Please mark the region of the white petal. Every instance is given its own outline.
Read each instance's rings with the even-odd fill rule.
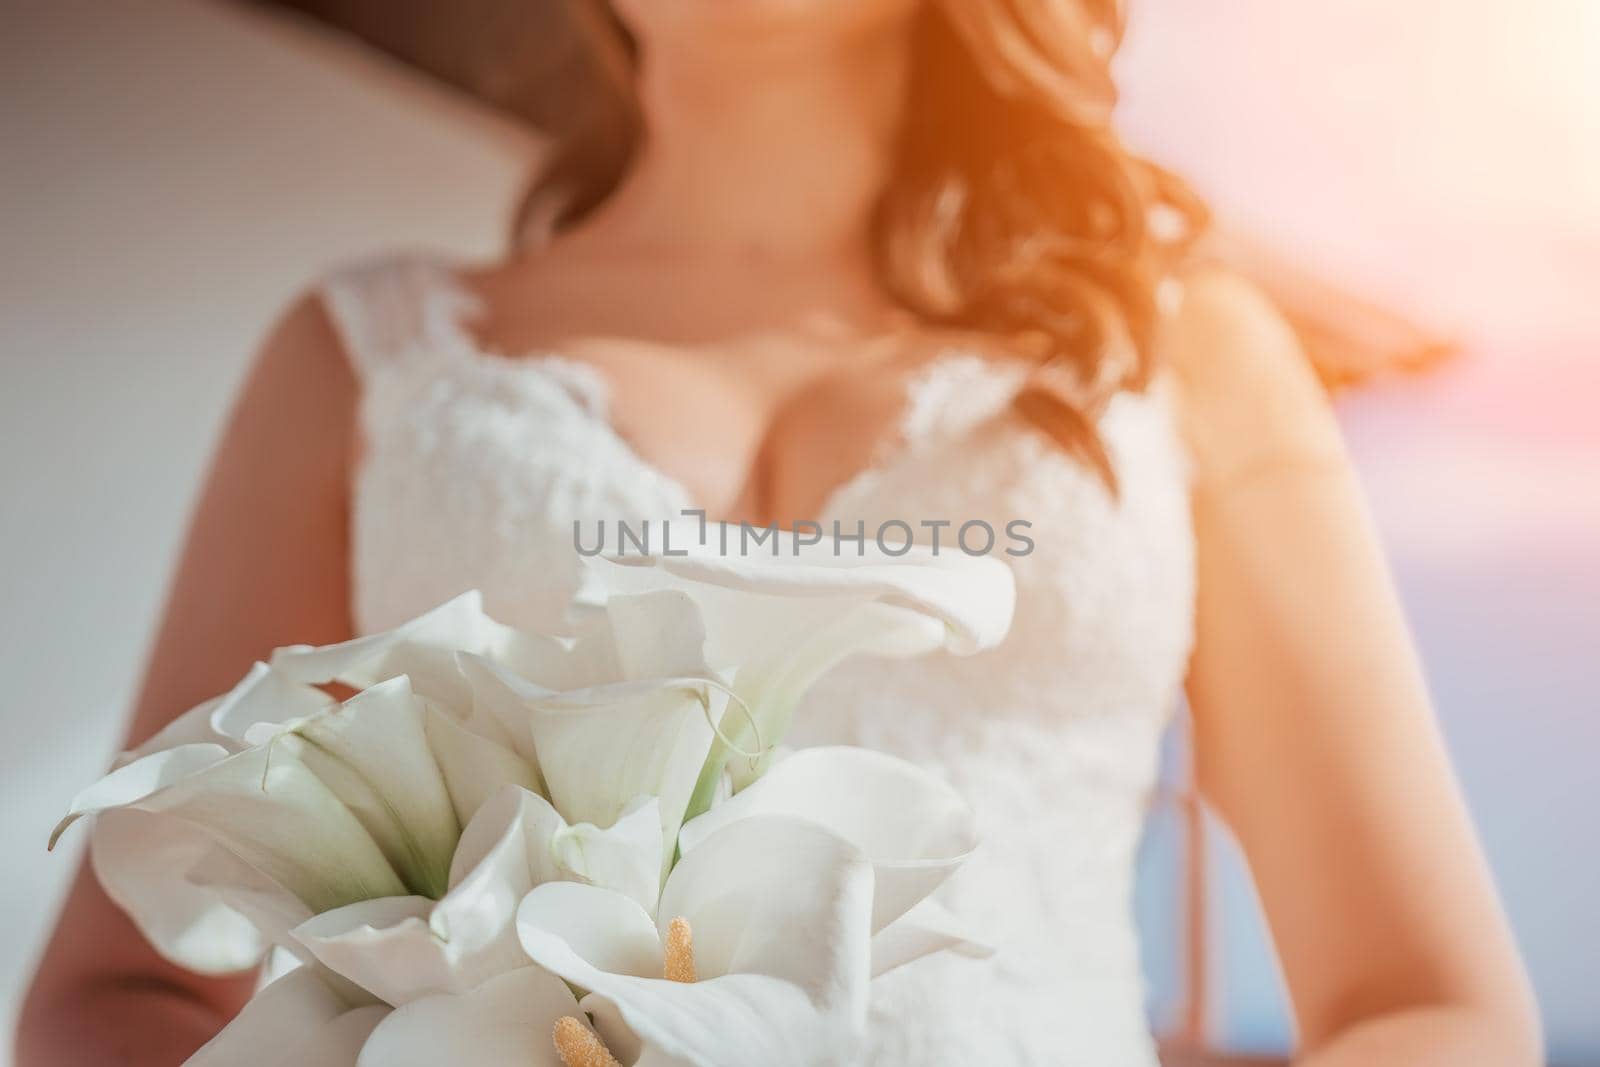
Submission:
[[[587,824],[569,825],[545,798],[518,787],[506,786],[485,804],[463,835],[451,870],[451,891],[441,902],[449,913],[476,886],[515,886],[512,910],[529,888],[546,882],[574,880],[603,886],[626,894],[652,909],[659,884],[661,846],[654,798],[638,798],[613,826],[603,829]]]
[[[210,716],[212,728],[219,735],[236,743],[245,740],[251,728],[260,724],[281,724],[310,716],[333,706],[337,702],[327,693],[298,681],[261,663],[257,663],[240,683],[218,701]]]
[[[543,791],[543,783],[535,767],[512,749],[461,725],[445,712],[431,706],[427,709],[424,725],[427,742],[435,758],[459,823],[465,827],[496,791],[509,784],[538,793]]]
[[[548,691],[542,683],[537,683],[503,665],[469,653],[462,653],[457,656],[458,665],[472,693],[472,722],[462,721],[463,728],[509,747],[522,759],[537,769],[537,754],[531,731],[529,707],[525,698],[527,693]]]
[[[354,1009],[319,1027],[303,1041],[295,1042],[291,1055],[281,1061],[282,1067],[356,1067],[360,1053],[374,1031],[393,1011],[386,1005],[371,1005]]]
[[[360,906],[333,920],[324,914],[297,933],[316,940],[312,948],[332,968],[397,1004],[431,993],[467,990],[496,975],[528,965],[514,927],[517,905],[550,863],[535,864],[533,841],[547,841],[563,823],[547,801],[510,785],[486,802],[464,832],[452,863],[449,892],[436,905],[422,900],[410,908],[392,904],[392,923],[361,914]]]
[[[623,1064],[630,1064],[634,1067],[648,1067],[653,1062],[659,1067],[694,1066],[674,1057],[669,1057],[657,1050],[651,1050],[651,1060],[641,1056],[644,1051],[640,1038],[629,1027],[614,1003],[608,999],[591,994],[583,997],[579,1005],[590,1015],[593,1028],[616,1059]]]
[[[762,815],[783,815],[814,822],[852,843],[870,858],[875,872],[873,932],[881,930],[929,894],[972,854],[979,841],[974,813],[958,793],[937,775],[885,754],[855,747],[823,747],[797,750],[746,789],[682,827],[678,844],[687,855],[720,829],[740,819]]]
[[[464,992],[496,976],[528,965],[514,928],[517,909],[525,894],[541,881],[573,876],[558,865],[551,843],[567,826],[545,799],[515,786],[506,786],[487,801],[462,836],[451,866],[450,891],[437,903],[414,897],[361,903],[316,917],[294,932],[329,967],[397,1006],[430,994]]]
[[[707,635],[701,610],[692,597],[679,590],[662,590],[638,595],[613,597],[605,606],[606,624],[603,631],[612,647],[615,666],[604,674],[596,675],[585,683],[590,687],[617,681],[634,681],[706,674],[709,669],[705,656]],[[582,651],[587,642],[580,641],[578,651]]]
[[[427,921],[434,902],[415,896],[385,898],[359,902],[315,916],[294,929],[294,936],[325,966],[391,1005],[399,1006],[428,994],[464,991],[468,986],[450,958],[450,946],[435,937]]]
[[[269,940],[254,923],[209,886],[195,884],[181,875],[221,850],[212,837],[198,826],[172,817],[130,809],[117,809],[99,815],[91,830],[90,859],[97,878],[109,897],[128,914],[145,938],[164,957],[185,968],[203,974],[225,974],[245,970],[259,964]]]
[[[344,804],[289,751],[253,748],[224,759],[136,802],[137,809],[168,814],[203,828],[222,846],[297,896],[314,913],[374,897],[403,895],[406,890],[374,842]]]
[[[586,822],[556,832],[550,844],[551,853],[560,868],[591,884],[616,890],[635,900],[649,913],[654,914],[665,860],[662,825],[657,798],[641,796],[628,806],[614,824],[603,829]]]
[[[835,596],[862,597],[909,608],[941,620],[950,632],[945,644],[953,651],[964,653],[997,645],[1009,629],[1015,594],[1012,572],[1002,561],[989,557],[971,557],[958,550],[933,551],[920,545],[901,556],[888,556],[869,542],[859,556],[850,544],[838,553],[829,537],[814,545],[802,544],[791,531],[778,533],[775,554],[765,549],[738,551],[738,529],[730,529],[730,551],[722,552],[716,526],[710,527],[706,545],[699,544],[696,524],[674,523],[671,538],[674,550],[685,550],[686,555],[625,555],[609,561],[589,560],[585,597],[666,587],[684,588],[684,583],[792,599]],[[724,629],[724,620],[708,614],[712,642],[737,637]],[[654,569],[678,581],[668,583],[625,572]]]
[[[975,938],[960,919],[933,899],[925,899],[873,936],[871,944],[872,974],[876,977],[898,967],[937,952],[952,951],[970,958],[985,958],[993,954],[993,947]]]
[[[51,835],[47,848],[53,849],[63,832],[79,818],[105,810],[137,803],[166,788],[190,778],[226,759],[229,751],[218,744],[194,743],[151,754],[119,767],[78,793],[70,803],[68,814],[58,823]]]
[[[403,674],[410,674],[418,691],[454,703],[462,693],[461,684],[455,674],[451,654],[458,649],[484,653],[494,642],[499,625],[483,613],[480,593],[473,589],[392,630],[322,647],[298,645],[277,649],[272,656],[272,666],[292,678],[311,684],[340,683],[361,689]]]
[[[539,963],[592,994],[585,1004],[607,1002],[643,1042],[648,1063],[672,1056],[700,1065],[820,1065],[848,1062],[864,1023],[869,960],[870,867],[855,848],[817,827],[793,820],[765,818],[739,821],[708,840],[677,866],[663,893],[660,921],[683,915],[691,925],[699,981],[688,984],[603,970],[586,958],[612,952],[625,904],[612,897],[616,917],[607,918],[601,900],[572,902],[571,887],[542,887],[531,893],[518,916],[524,948]],[[631,970],[643,970],[643,936],[640,930],[628,936],[641,960]],[[561,928],[578,931],[564,938]]]
[[[438,898],[446,889],[449,864],[461,831],[444,780],[430,750],[423,722],[424,709],[404,675],[369,687],[335,709],[299,722],[279,743],[293,751],[339,797],[378,844],[390,864],[412,892]]]
[[[769,748],[782,740],[801,696],[817,677],[849,655],[910,656],[940,648],[965,654],[998,645],[1009,629],[1015,595],[1011,570],[998,560],[919,548],[894,558],[869,545],[860,556],[842,554],[830,539],[808,547],[790,533],[777,534],[770,550],[741,548],[740,531],[732,527],[729,550],[719,542],[720,526],[708,527],[706,544],[700,544],[698,523],[674,523],[669,540],[681,555],[623,556],[611,561],[589,559],[580,600],[602,604],[651,590],[675,589],[687,593],[701,609],[705,624],[705,660],[719,671],[737,667],[734,683],[746,711],[720,723],[729,743],[716,743],[698,780],[687,812],[692,817],[708,809],[722,773],[730,771],[737,789],[762,773],[766,761],[732,758],[738,753]]]
[[[480,809],[463,833],[452,862],[449,885],[453,891],[472,879],[498,875],[502,871],[521,871],[532,881],[517,894],[517,901],[534,884],[557,876],[553,858],[549,854],[548,843],[566,823],[544,797],[515,786],[504,786],[496,791]]]
[[[589,965],[611,973],[660,978],[664,967],[663,945],[654,920],[633,900],[612,890],[575,883],[552,882],[537,887],[525,897],[517,913],[517,929],[526,949],[529,944],[546,945],[545,938],[554,938]],[[554,968],[550,968],[570,980],[572,976]]]
[[[639,894],[647,892],[652,906],[659,882],[661,839],[653,802],[640,802],[614,827],[603,831],[587,825],[569,828],[545,799],[515,786],[507,786],[486,802],[463,834],[451,867],[450,890],[437,904],[419,896],[361,902],[311,918],[293,931],[294,937],[328,967],[396,1006],[436,993],[462,993],[508,971],[528,966],[514,926],[519,904],[536,883],[575,878],[604,883],[607,878]],[[655,928],[643,919],[652,940]]]
[[[708,836],[676,865],[663,891],[657,917],[662,930],[673,917],[684,916],[693,928],[697,968],[701,974],[756,973],[773,975],[801,985],[818,1003],[865,994],[857,984],[867,972],[873,875],[867,858],[850,843],[810,822],[778,816],[759,816],[736,821]]]
[[[660,683],[632,683],[530,698],[532,731],[551,801],[570,823],[586,822],[610,827],[639,795],[658,797],[664,847],[668,855],[713,736],[703,692],[693,680],[666,680]]]
[[[549,803],[540,796],[510,785],[489,799],[463,834],[451,871],[451,890],[434,909],[429,924],[435,935],[448,945],[451,958],[469,988],[500,973],[528,965],[515,930],[516,909],[527,892],[542,879],[557,876],[549,856],[548,840],[564,825]]]
[[[466,708],[470,694],[457,666],[456,653],[470,653],[494,660],[536,680],[561,673],[567,645],[558,639],[523,633],[501,624],[483,612],[481,595],[474,589],[394,629],[329,646],[291,646],[275,650],[271,665],[297,680],[317,684],[335,681],[361,689],[404,674],[409,676],[417,693],[456,708]]]
[[[724,732],[740,750],[771,750],[789,731],[793,712],[813,682],[855,653],[900,658],[937,650],[946,632],[938,619],[900,607],[870,601],[862,602],[833,598],[812,604],[806,625],[795,628],[792,623],[773,627],[767,647],[751,654],[735,675],[735,688],[751,716],[731,716],[723,725]],[[743,788],[765,771],[771,761],[769,755],[757,761],[735,758],[726,763],[736,788]]]
[[[633,1046],[616,1035],[616,1020],[637,1037],[641,1052],[634,1064],[658,1066],[692,1064],[696,1067],[830,1067],[855,1062],[853,1053],[860,1039],[860,1026],[837,1013],[820,1010],[796,985],[764,975],[737,974],[691,983],[613,974],[589,966],[554,936],[537,933],[540,953],[573,984],[592,991],[582,1001],[585,1009],[610,1022],[606,1029],[608,1045],[619,1052]]]
[[[186,1061],[186,1067],[299,1067],[307,1063],[322,1067],[353,1067],[360,1044],[387,1009],[350,1001],[324,980],[318,968],[301,966],[259,991],[224,1029]]]
[[[311,912],[299,898],[230,852],[213,845],[201,859],[189,869],[184,881],[190,885],[210,890],[218,900],[240,914],[268,944],[288,950],[303,962],[310,962],[312,955],[290,934],[294,928],[311,917]],[[184,828],[189,824],[161,816],[151,816]]]
[[[563,1067],[551,1041],[555,1022],[565,1016],[582,1016],[575,999],[561,980],[537,968],[527,967],[493,979],[463,996],[433,996],[418,1000],[394,1012],[375,1029],[358,1059],[359,1067],[438,1067],[468,1063],[475,1067]]]

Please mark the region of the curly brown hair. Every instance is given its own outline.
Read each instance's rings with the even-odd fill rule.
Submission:
[[[895,164],[877,208],[873,250],[886,291],[927,321],[992,333],[1038,367],[1016,404],[1022,415],[1115,482],[1094,426],[1107,400],[1119,390],[1143,388],[1152,377],[1164,286],[1204,234],[1205,254],[1254,279],[1291,320],[1323,380],[1337,385],[1431,365],[1453,351],[1447,342],[1382,306],[1362,300],[1251,235],[1208,224],[1207,210],[1181,180],[1124,147],[1109,121],[1116,94],[1110,68],[1125,22],[1126,0],[925,0],[916,16],[912,68]],[[579,222],[617,189],[645,133],[635,88],[638,55],[633,40],[605,0],[534,4],[524,0],[273,0],[314,15],[532,125],[548,138],[553,151],[517,213],[516,240]]]

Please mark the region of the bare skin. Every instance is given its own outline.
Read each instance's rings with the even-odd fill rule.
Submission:
[[[1305,1067],[1521,1066],[1541,1062],[1537,1020],[1524,975],[1438,735],[1410,641],[1327,403],[1282,319],[1244,282],[1210,272],[1192,278],[1161,339],[1195,466],[1194,513],[1199,549],[1198,641],[1189,676],[1202,787],[1236,832],[1252,865],[1290,984]],[[788,520],[809,516],[833,486],[860,468],[900,410],[905,372],[944,339],[898,315],[872,283],[863,226],[886,165],[904,44],[904,0],[849,5],[827,0],[780,35],[722,4],[676,1],[625,9],[650,58],[642,84],[652,137],[636,173],[596,219],[539,253],[467,277],[489,304],[481,340],[507,355],[550,347],[594,364],[612,381],[618,425],[643,455],[684,483],[713,515]],[[268,341],[227,432],[200,503],[129,734],[137,742],[184,709],[229,685],[273,645],[349,637],[348,474],[356,455],[356,385],[320,306],[310,298],[293,308]],[[23,1010],[19,1065],[176,1064],[226,1021],[251,990],[249,979],[203,980],[164,964],[92,882],[81,874]]]

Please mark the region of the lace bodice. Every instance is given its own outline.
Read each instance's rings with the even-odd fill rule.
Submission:
[[[990,960],[931,958],[893,972],[876,983],[869,1062],[894,1065],[1067,1064],[1085,1067],[1147,1067],[1156,1061],[1145,1018],[1132,900],[1134,856],[1156,770],[1158,743],[1176,697],[1191,641],[1194,589],[1185,464],[1163,390],[1116,396],[1100,423],[1121,486],[1115,498],[1094,474],[1006,413],[1019,381],[1014,370],[953,351],[929,364],[908,393],[902,448],[836,490],[820,518],[873,529],[883,520],[1028,520],[1035,550],[1013,560],[1018,599],[1013,629],[1002,646],[971,658],[850,662],[821,682],[797,715],[793,743],[841,742],[878,748],[941,769],[978,809],[984,842],[977,857],[941,890],[942,899],[998,946]],[[512,624],[552,628],[577,580],[572,522],[673,517],[693,503],[685,488],[640,458],[609,426],[605,382],[586,365],[550,354],[509,359],[479,351],[464,326],[473,304],[445,268],[409,257],[342,272],[325,284],[325,302],[362,380],[364,449],[353,494],[353,598],[360,629],[386,629],[471,586],[482,589],[488,611]]]

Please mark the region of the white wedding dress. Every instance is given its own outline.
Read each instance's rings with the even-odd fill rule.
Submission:
[[[1018,382],[1012,371],[953,351],[929,365],[908,395],[902,448],[836,490],[820,518],[875,527],[882,519],[1029,520],[1036,550],[1014,560],[1018,599],[1013,630],[1000,648],[971,658],[851,662],[823,681],[797,715],[793,743],[842,742],[877,748],[941,770],[977,808],[984,841],[977,856],[940,892],[943,899],[998,948],[989,960],[932,957],[888,974],[875,985],[867,1062],[898,1067],[1059,1064],[1077,1067],[1149,1067],[1155,1063],[1131,907],[1135,851],[1156,771],[1159,738],[1174,704],[1192,637],[1194,578],[1185,463],[1163,392],[1118,395],[1100,423],[1121,486],[1114,499],[1095,475],[1005,413]],[[473,304],[446,269],[423,258],[397,258],[340,273],[326,283],[322,296],[363,384],[364,451],[354,490],[353,555],[355,619],[363,632],[390,627],[470,587],[481,588],[489,612],[512,624],[553,628],[576,579],[573,520],[670,518],[694,504],[685,488],[636,454],[608,424],[605,382],[591,368],[553,354],[508,359],[476,348],[467,327]]]

